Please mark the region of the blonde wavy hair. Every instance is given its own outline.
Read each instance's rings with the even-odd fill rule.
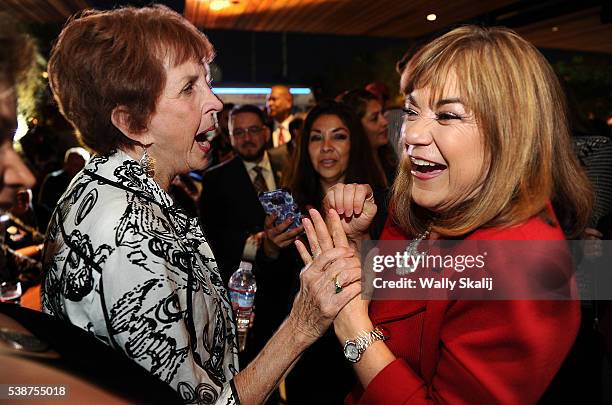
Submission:
[[[401,89],[406,96],[415,89],[430,88],[432,100],[441,98],[448,75],[456,75],[462,101],[474,115],[484,139],[485,163],[481,188],[475,196],[442,212],[432,213],[415,204],[411,197],[412,179],[409,160],[404,156],[401,163],[401,169],[392,190],[393,219],[409,234],[416,235],[432,224],[432,230],[449,237],[463,236],[481,227],[508,227],[519,223],[535,215],[542,215],[550,224],[555,216],[547,210],[548,203],[552,201],[559,220],[568,237],[574,237],[584,229],[590,216],[593,200],[592,187],[573,152],[566,114],[565,98],[557,78],[550,65],[534,46],[509,29],[464,26],[453,30],[422,47],[410,60],[402,72]]]

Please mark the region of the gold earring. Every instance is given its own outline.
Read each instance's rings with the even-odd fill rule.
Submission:
[[[155,159],[150,156],[147,152],[147,147],[143,147],[144,151],[143,155],[139,161],[139,164],[143,170],[144,173],[149,177],[153,177],[155,172]]]

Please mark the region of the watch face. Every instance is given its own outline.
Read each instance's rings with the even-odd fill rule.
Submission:
[[[357,362],[360,358],[360,354],[356,344],[350,341],[345,343],[344,350],[344,354],[347,359],[352,362]]]

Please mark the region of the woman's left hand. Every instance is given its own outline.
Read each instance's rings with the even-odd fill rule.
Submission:
[[[343,228],[340,217],[334,209],[330,209],[327,214],[327,225],[318,212],[313,209],[309,211],[312,220],[304,220],[304,226],[310,247],[315,257],[333,247],[349,247],[349,243]],[[338,314],[334,321],[334,326],[335,332],[341,342],[355,337],[362,331],[367,331],[373,329],[368,313],[369,299],[364,298],[361,294],[351,300]],[[309,264],[313,259],[306,248],[300,241],[296,242],[299,252],[305,264]],[[336,281],[343,289],[345,286],[340,273]]]

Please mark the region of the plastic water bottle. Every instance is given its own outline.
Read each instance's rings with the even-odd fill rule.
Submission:
[[[245,347],[246,337],[251,324],[251,317],[253,310],[255,294],[257,289],[255,277],[252,272],[252,264],[248,262],[242,261],[237,269],[231,277],[228,285],[229,289],[230,297],[236,320],[239,345],[239,350],[243,351]]]

